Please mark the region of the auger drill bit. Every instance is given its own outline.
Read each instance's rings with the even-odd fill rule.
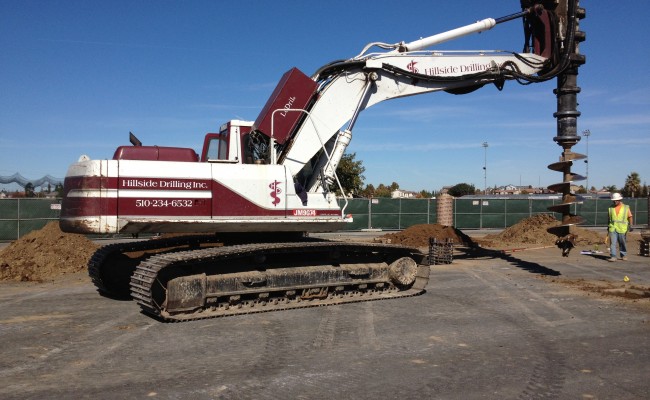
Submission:
[[[575,245],[576,238],[575,225],[584,222],[583,218],[571,213],[582,200],[571,191],[572,183],[586,178],[571,172],[573,160],[586,159],[585,155],[572,152],[571,148],[580,141],[580,137],[577,133],[577,118],[581,115],[577,108],[577,94],[581,91],[577,85],[578,63],[572,63],[570,67],[558,76],[558,87],[554,91],[557,97],[557,112],[553,114],[557,119],[557,136],[552,139],[563,148],[559,161],[548,166],[549,169],[563,173],[563,182],[548,186],[550,190],[562,194],[562,203],[549,207],[550,211],[562,213],[561,225],[549,228],[548,232],[558,236],[556,244],[562,251],[562,256],[568,256],[569,252]]]
[[[585,179],[584,177],[571,172],[571,167],[574,160],[578,160],[586,158],[584,155],[571,152],[569,148],[565,148],[558,162],[549,165],[548,168],[563,173],[563,182],[551,185],[547,188],[556,192],[562,193],[562,203],[549,207],[548,210],[562,214],[561,225],[549,228],[548,232],[554,234],[558,237],[556,244],[562,251],[562,256],[568,256],[569,252],[575,245],[576,235],[574,226],[584,222],[584,218],[572,212],[572,208],[575,211],[577,204],[581,204],[583,199],[571,192],[571,186],[573,182]]]
[[[585,57],[579,53],[578,43],[584,41],[586,36],[579,28],[579,20],[586,16],[585,10],[579,7],[577,0],[561,1],[555,10],[558,20],[566,22],[559,25],[559,33],[560,44],[566,52],[566,68],[557,77],[557,87],[554,91],[557,97],[557,112],[553,114],[557,121],[557,136],[552,139],[564,150],[558,162],[549,165],[548,168],[563,173],[563,179],[561,183],[550,185],[549,189],[562,194],[562,203],[548,209],[562,214],[561,225],[547,229],[558,237],[556,244],[562,251],[562,256],[568,256],[570,251],[575,245],[576,238],[575,225],[585,222],[582,217],[571,213],[582,200],[571,191],[572,183],[586,178],[571,172],[572,161],[587,158],[583,154],[572,153],[571,148],[580,141],[580,137],[577,133],[577,119],[581,114],[577,109],[577,95],[581,90],[577,83],[577,79],[579,66],[585,63]]]

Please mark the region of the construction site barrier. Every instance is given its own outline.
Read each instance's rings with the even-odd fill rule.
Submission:
[[[400,230],[419,224],[438,223],[438,199],[430,199],[349,198],[345,214],[352,214],[354,221],[346,226],[345,230],[365,230],[369,229],[392,230]],[[453,226],[459,229],[502,229],[513,225],[526,218],[543,213],[549,214],[548,207],[562,202],[560,199],[524,199],[502,198],[453,198],[451,203],[453,218]],[[33,230],[42,228],[48,221],[59,220],[61,199],[23,199],[0,199],[0,241],[9,241],[17,239]],[[583,203],[574,205],[571,212],[585,218],[585,223],[581,226],[606,226],[608,219],[607,210],[611,203],[610,199],[585,199]],[[648,198],[625,198],[624,203],[629,205],[634,217],[634,225],[648,224]],[[442,208],[446,214],[450,211],[445,203]],[[555,218],[560,219],[561,215],[555,212]],[[343,206],[343,199],[339,204]]]
[[[17,239],[34,230],[40,229],[51,221],[58,221],[60,214],[60,207],[61,199],[42,199],[22,198],[16,199],[12,198],[10,199],[0,199],[0,241],[7,241]]]
[[[438,207],[438,199],[422,199],[354,198],[348,200],[347,214],[352,214],[354,221],[346,227],[346,230],[366,230],[370,229],[389,230],[401,230],[417,224],[428,223],[439,223],[447,225],[447,218],[441,223],[438,217],[438,209],[444,209],[447,214],[448,204]],[[556,219],[561,220],[561,214],[548,212],[548,207],[562,203],[562,199],[510,198],[453,198],[451,205],[453,217],[452,224],[457,229],[504,229],[536,214],[553,214]],[[609,199],[585,199],[582,204],[572,205],[571,213],[582,216],[586,221],[581,226],[595,227],[608,225],[608,209],[612,203]],[[648,198],[625,198],[624,203],[629,205],[633,215],[635,225],[647,224],[648,218]]]

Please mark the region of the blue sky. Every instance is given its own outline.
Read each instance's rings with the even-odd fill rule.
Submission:
[[[0,0],[0,176],[18,173],[33,180],[48,174],[63,178],[68,165],[84,153],[95,159],[111,158],[116,146],[128,145],[128,131],[134,132],[144,144],[200,148],[205,133],[217,131],[219,126],[230,119],[254,120],[282,74],[294,65],[310,76],[317,68],[333,60],[354,57],[368,42],[407,42],[490,17],[500,17],[519,11],[519,1],[434,1],[410,3],[390,1],[168,1],[164,0],[60,1]],[[438,190],[443,186],[464,182],[483,188],[484,148],[480,145],[487,141],[487,185],[547,185],[561,181],[561,175],[545,167],[558,159],[562,149],[551,139],[556,135],[554,81],[524,87],[509,81],[502,92],[491,86],[467,95],[429,94],[384,102],[360,114],[350,148],[366,168],[366,184],[398,182],[402,188],[412,190]],[[588,17],[580,23],[588,38],[580,47],[588,62],[579,69],[579,132],[589,129],[589,186],[615,185],[621,188],[630,172],[639,172],[642,182],[650,183],[650,77],[650,57],[646,41],[650,34],[650,24],[636,1],[596,2],[581,0]],[[523,34],[520,21],[512,21],[486,32],[439,45],[437,49],[485,49],[522,50]],[[586,153],[585,137],[572,150]],[[579,161],[573,171],[586,174],[586,165]]]

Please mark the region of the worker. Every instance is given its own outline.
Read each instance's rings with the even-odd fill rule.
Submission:
[[[613,206],[608,209],[608,216],[609,220],[608,227],[608,231],[610,242],[610,257],[608,260],[612,262],[616,261],[617,257],[616,245],[618,244],[621,260],[627,260],[626,235],[628,231],[632,231],[632,214],[628,205],[622,203],[623,198],[620,193],[614,193],[610,196],[613,202]]]

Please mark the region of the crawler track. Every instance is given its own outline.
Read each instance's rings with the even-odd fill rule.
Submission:
[[[131,279],[131,295],[147,314],[169,321],[182,321],[260,312],[412,296],[423,292],[429,277],[429,265],[422,265],[424,256],[415,249],[400,246],[335,242],[296,242],[251,244],[209,248],[154,255],[141,262],[136,268]]]
[[[153,240],[134,241],[107,245],[102,247],[95,252],[88,263],[88,272],[94,285],[101,294],[118,299],[130,299],[130,279],[136,267],[141,261],[154,254],[165,252],[193,249],[197,249],[202,246],[218,244],[222,242],[213,235],[192,235]]]

